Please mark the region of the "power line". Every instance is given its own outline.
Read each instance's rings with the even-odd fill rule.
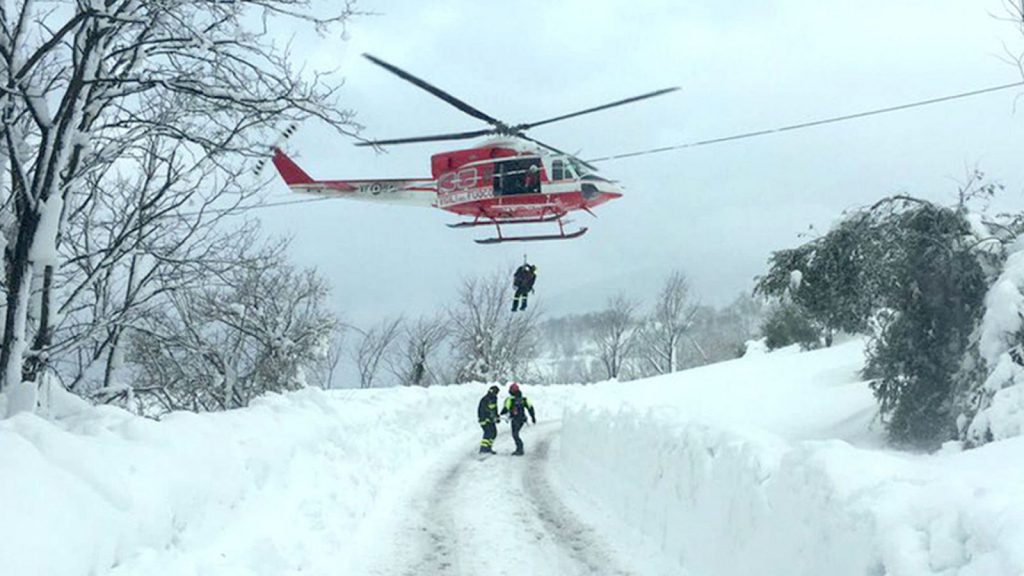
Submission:
[[[211,209],[200,212],[178,213],[168,215],[168,217],[185,217],[202,215],[235,214],[257,209],[297,204],[301,204],[334,199],[334,197],[326,196],[319,196],[321,197],[306,198],[275,202],[270,202],[245,206],[239,206],[231,208],[217,209]]]
[[[1019,81],[1014,83],[991,87],[908,103],[877,109],[783,126],[776,128],[743,133],[692,142],[613,155],[586,160],[593,163],[620,159],[726,142],[762,136],[812,127],[883,114],[965,98],[1008,89],[1016,87],[1024,86],[1024,81]]]

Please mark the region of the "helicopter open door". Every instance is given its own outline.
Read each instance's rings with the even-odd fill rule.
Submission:
[[[492,180],[495,196],[505,196],[523,194],[541,194],[541,185],[542,163],[540,158],[517,158],[499,161],[494,163]]]

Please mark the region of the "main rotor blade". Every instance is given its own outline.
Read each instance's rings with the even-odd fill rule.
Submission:
[[[440,141],[468,139],[484,136],[497,133],[495,129],[484,129],[474,131],[423,136],[382,140],[376,140],[355,143],[356,146],[375,146]]]
[[[679,90],[679,87],[671,87],[644,94],[595,107],[563,115],[531,123],[518,125],[514,127],[523,131],[534,127],[559,121],[574,117],[599,111],[614,107],[623,105],[654,97],[662,95]]]
[[[566,152],[521,133],[516,135],[518,137],[527,140],[558,154],[572,158],[593,171],[599,171],[596,167],[572,154]]]
[[[504,127],[505,124],[481,111],[458,99],[444,91],[420,79],[397,67],[375,57],[365,52],[363,56],[372,62],[407,81],[443,100],[462,111],[474,117],[489,123],[497,127]]]

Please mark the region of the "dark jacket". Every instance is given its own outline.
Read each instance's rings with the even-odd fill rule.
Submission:
[[[480,399],[478,406],[478,420],[481,425],[498,422],[497,395],[489,393]]]
[[[536,267],[528,264],[523,264],[515,271],[514,278],[514,285],[516,288],[526,292],[532,290],[536,277]]]
[[[534,408],[528,399],[521,394],[511,396],[506,399],[501,414],[509,414],[512,421],[521,423],[526,421],[528,415],[534,424],[536,420]]]

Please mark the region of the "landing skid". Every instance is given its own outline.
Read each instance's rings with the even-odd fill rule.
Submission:
[[[446,224],[447,227],[455,229],[467,228],[479,226],[494,225],[497,223],[503,224],[529,224],[553,222],[558,220],[563,216],[559,215],[552,215],[536,218],[513,219],[507,220],[501,220],[497,222],[493,220],[482,220],[478,219],[471,221],[467,221],[449,224]]]
[[[479,215],[470,221],[448,224],[449,228],[467,228],[485,225],[493,225],[496,230],[496,236],[491,238],[477,239],[473,240],[479,244],[495,244],[507,242],[545,241],[552,240],[566,240],[580,237],[588,231],[586,227],[567,233],[564,226],[570,221],[563,220],[566,214],[562,213],[542,214],[536,217],[505,219],[496,218],[485,215]],[[557,222],[559,232],[555,234],[549,234],[522,236],[504,236],[502,232],[502,225],[509,224],[530,224],[549,223]]]
[[[545,235],[527,236],[509,237],[501,236],[483,239],[475,239],[474,241],[479,244],[495,244],[507,242],[545,241],[548,240],[565,240],[577,238],[587,232],[588,228],[585,227],[573,232]]]

